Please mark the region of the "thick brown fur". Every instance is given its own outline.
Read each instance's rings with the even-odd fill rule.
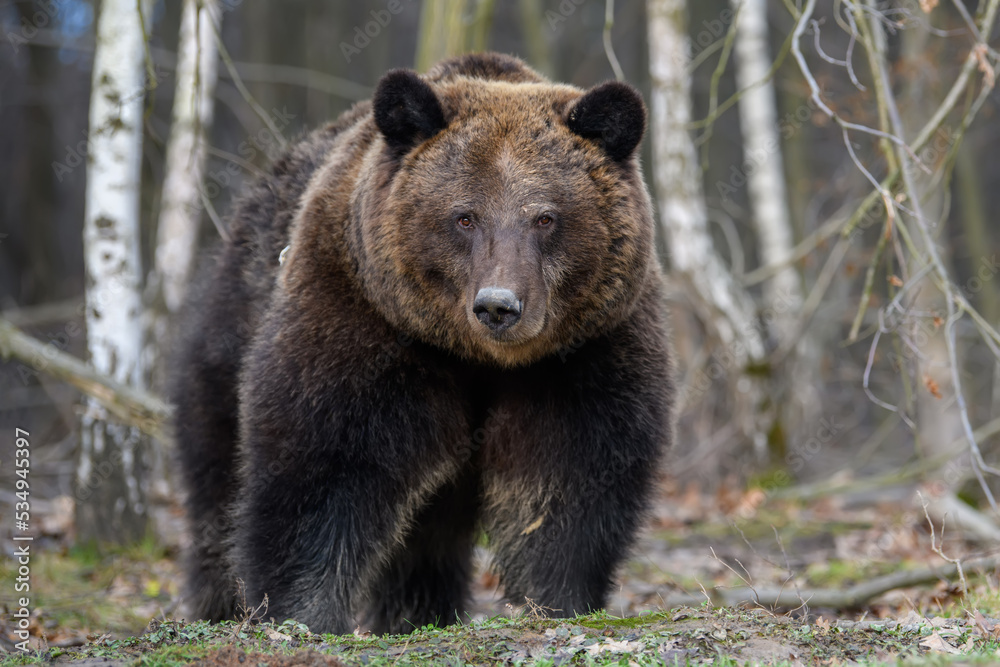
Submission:
[[[477,526],[486,530],[506,594],[517,604],[527,598],[564,616],[603,607],[614,574],[641,524],[661,457],[669,443],[672,395],[659,269],[653,254],[651,208],[634,152],[644,124],[641,98],[625,84],[610,83],[587,91],[548,82],[514,58],[486,53],[443,61],[424,77],[397,70],[382,78],[373,104],[362,103],[291,150],[242,200],[231,217],[230,239],[207,265],[189,306],[171,394],[177,405],[177,433],[193,535],[188,588],[194,613],[215,619],[231,616],[235,579],[246,581],[248,603],[269,595],[269,616],[297,618],[317,631],[346,632],[360,620],[380,632],[398,632],[462,617]],[[485,293],[500,287],[516,298],[513,326],[499,326],[478,307]]]

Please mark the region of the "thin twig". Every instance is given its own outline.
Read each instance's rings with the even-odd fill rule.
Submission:
[[[920,164],[920,160],[899,136],[846,120],[828,106],[821,96],[819,84],[813,76],[801,50],[800,41],[815,8],[816,0],[808,0],[792,34],[791,47],[792,54],[799,66],[800,71],[810,88],[810,97],[817,106],[844,130],[845,143],[853,154],[846,130],[853,130],[884,138],[902,147],[909,153],[916,163]]]
[[[236,69],[234,62],[225,46],[218,28],[213,23],[219,53],[233,82],[247,103],[277,139],[283,148],[287,143],[283,135],[266,110],[262,108],[246,87]]]
[[[956,307],[954,289],[923,210],[908,164],[910,157],[905,151],[897,150],[904,187],[913,209],[917,228],[923,243],[923,249],[940,282],[946,303],[945,339],[953,388],[961,422],[974,460],[974,469],[977,479],[993,510],[997,511],[997,504],[992,492],[983,477],[983,470],[996,474],[1000,473],[986,464],[973,431],[962,387],[962,381],[955,341],[955,324],[962,314]],[[885,97],[891,127],[897,135],[902,136],[903,124],[893,96],[884,60],[877,59],[878,71],[874,73],[886,92]],[[1000,0],[990,0],[984,19],[984,25],[992,26]]]
[[[847,338],[848,342],[853,342],[857,340],[859,331],[869,304],[871,300],[877,268],[880,264],[889,235],[881,233],[870,263],[866,271],[865,279],[857,311]]]
[[[820,20],[813,19],[810,24],[814,34],[814,46],[819,56],[826,62],[839,66],[845,67],[852,82],[858,90],[865,91],[866,89],[858,80],[853,69],[851,59],[856,38],[856,34],[851,32],[845,60],[839,60],[825,53],[822,48],[820,40]]]
[[[603,43],[606,56],[618,81],[624,80],[625,76],[614,50],[611,33],[614,22],[614,0],[606,0],[605,13],[605,21],[603,29]]]
[[[951,558],[945,555],[943,551],[944,531],[944,520],[942,520],[941,535],[942,545],[937,543],[936,533],[934,524],[929,514],[927,501],[924,499],[923,494],[918,491],[918,496],[920,500],[925,517],[929,525],[931,536],[931,545],[932,551],[946,561],[955,565],[959,577],[962,585],[962,593],[965,594],[968,590],[968,586],[960,560]]]
[[[708,118],[714,117],[718,112],[718,87],[727,65],[735,42],[740,11],[744,5],[740,5],[737,10],[728,29],[723,43],[722,52],[710,79],[709,90],[709,101]],[[702,146],[702,170],[707,169],[708,165],[707,158],[707,145],[713,134],[714,128],[714,123],[709,123],[705,130],[695,141],[695,146]]]
[[[211,201],[206,194],[204,188],[199,188],[199,192],[204,207],[212,222],[220,236],[225,241],[229,242],[230,236],[227,227],[219,215]]]
[[[795,348],[799,341],[802,334],[808,327],[813,317],[822,304],[822,300],[837,274],[839,268],[849,249],[849,242],[841,237],[832,249],[807,298],[802,305],[799,315],[795,323],[795,328],[772,355],[771,362],[775,364],[781,363]]]
[[[695,130],[710,126],[724,113],[738,102],[742,95],[749,91],[757,88],[772,80],[789,52],[792,35],[788,35],[780,48],[772,66],[765,77],[744,89],[739,90],[718,106],[715,112],[700,120],[689,122],[686,129]]]

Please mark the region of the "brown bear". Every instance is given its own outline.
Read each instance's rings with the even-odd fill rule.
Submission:
[[[214,620],[233,615],[237,579],[251,605],[269,597],[268,616],[301,620],[315,631],[344,633],[361,623],[380,633],[459,621],[466,601],[473,546],[484,531],[507,598],[522,605],[527,598],[558,617],[584,613],[604,606],[615,573],[640,527],[670,435],[672,394],[660,269],[654,256],[652,213],[636,152],[645,128],[645,109],[639,93],[626,83],[608,82],[586,91],[548,81],[513,57],[486,53],[445,60],[424,76],[403,69],[388,72],[373,96],[295,146],[241,199],[229,221],[229,236],[206,265],[190,296],[171,391],[192,536],[187,593],[193,612]]]

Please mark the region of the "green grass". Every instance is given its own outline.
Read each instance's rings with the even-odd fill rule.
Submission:
[[[887,562],[833,559],[826,561],[813,563],[807,566],[805,575],[807,584],[820,588],[843,588],[868,579],[907,569],[915,566],[902,562]]]
[[[181,667],[227,645],[266,655],[284,655],[308,649],[338,656],[345,664],[384,667],[516,664],[527,666],[581,665],[598,667],[639,665],[688,664],[735,665],[758,659],[777,664],[849,661],[865,665],[897,664],[910,665],[992,664],[1000,660],[1000,644],[995,640],[981,640],[971,624],[955,620],[947,634],[948,642],[962,651],[957,655],[931,654],[920,644],[936,629],[925,623],[917,627],[824,627],[755,610],[705,608],[686,608],[623,619],[604,612],[567,620],[498,617],[464,625],[419,628],[408,636],[341,636],[313,634],[300,624],[185,623],[170,621],[152,626],[144,636],[98,640],[78,649],[44,651],[26,655],[9,655],[0,660],[0,667],[18,667],[57,659],[61,663],[82,659],[120,660],[136,667]],[[971,637],[972,650],[963,649]]]
[[[110,593],[115,590],[136,588],[147,602],[159,602],[165,607],[169,605],[172,589],[176,584],[172,577],[159,577],[155,572],[155,565],[167,557],[165,550],[150,539],[128,547],[102,551],[92,547],[75,547],[62,551],[41,551],[33,553],[31,559],[31,593],[32,609],[43,612],[46,628],[64,628],[85,633],[110,633],[114,635],[128,635],[142,631],[149,619],[149,614],[137,611],[133,603],[138,596],[120,591],[117,598]],[[13,581],[18,564],[12,559],[4,559],[0,564],[0,581]],[[0,597],[0,603],[11,604],[11,599]]]
[[[25,653],[21,652],[16,652],[3,656],[0,660],[0,667],[19,667],[26,665],[46,664],[51,659],[48,651],[33,651]]]

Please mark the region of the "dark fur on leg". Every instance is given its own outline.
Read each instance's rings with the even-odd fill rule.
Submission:
[[[366,625],[377,634],[403,634],[427,625],[443,626],[459,621],[468,603],[469,585],[473,570],[472,561],[478,505],[477,498],[477,481],[474,470],[468,467],[458,480],[441,489],[419,513],[413,523],[413,528],[403,545],[380,575],[370,594],[370,605]]]

